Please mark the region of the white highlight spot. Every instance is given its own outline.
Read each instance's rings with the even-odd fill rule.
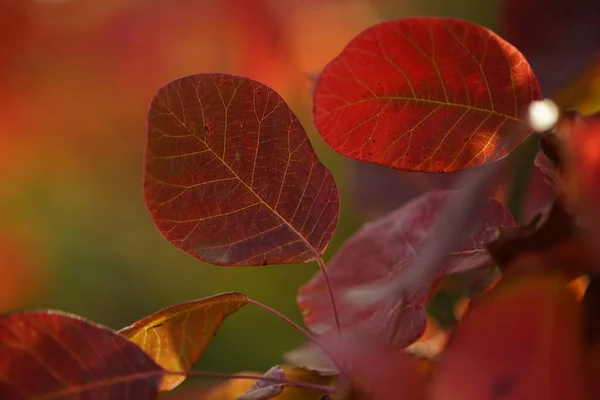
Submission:
[[[551,99],[543,99],[545,100],[535,101],[529,105],[528,114],[528,123],[533,130],[540,132],[547,132],[554,128],[558,122],[560,112],[558,107]]]

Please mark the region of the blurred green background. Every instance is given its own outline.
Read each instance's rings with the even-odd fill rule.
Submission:
[[[0,0],[0,313],[36,308],[55,308],[74,313],[118,329],[165,306],[228,291],[238,291],[272,306],[300,323],[301,318],[295,302],[296,290],[318,270],[316,264],[237,268],[208,266],[177,250],[160,237],[145,208],[141,188],[146,113],[151,96],[162,85],[181,76],[201,72],[229,72],[245,75],[271,86],[284,97],[303,122],[323,162],[332,169],[341,192],[342,212],[339,228],[327,252],[327,259],[366,218],[355,202],[361,189],[352,183],[353,163],[331,152],[318,137],[311,122],[311,77],[340,52],[347,41],[364,29],[380,21],[415,15],[456,16],[496,28],[498,2],[471,0],[389,1],[327,0],[80,0],[66,1]],[[227,320],[196,368],[214,371],[264,370],[281,361],[281,354],[303,342],[299,334],[272,315],[250,305]]]

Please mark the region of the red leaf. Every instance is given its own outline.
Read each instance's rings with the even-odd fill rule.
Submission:
[[[570,146],[568,159],[565,169],[569,178],[572,199],[584,214],[589,216],[597,233],[600,228],[600,214],[597,209],[600,201],[600,113],[586,118],[575,116],[572,120],[564,122],[564,130],[559,133],[565,135]]]
[[[515,48],[488,29],[469,22],[446,18],[410,18],[376,25],[366,30],[351,41],[339,56],[326,66],[316,86],[314,116],[316,126],[327,143],[337,152],[353,158],[403,170],[445,172],[476,166],[503,158],[531,132],[519,118],[530,102],[540,97],[538,83],[527,61]],[[519,139],[509,146],[499,143],[508,134]]]
[[[248,302],[247,296],[237,293],[225,293],[206,298],[168,307],[146,317],[123,329],[119,333],[138,345],[158,364],[168,371],[189,372],[192,367],[202,354],[220,327],[225,318],[236,312]],[[185,375],[166,375],[162,380],[160,387],[161,391],[171,390],[185,380]]]
[[[349,328],[359,328],[378,337],[386,343],[392,342],[400,346],[406,346],[419,337],[425,328],[425,308],[433,283],[446,275],[483,267],[489,265],[490,259],[484,246],[494,237],[497,228],[514,225],[514,220],[508,210],[495,200],[489,199],[484,218],[475,235],[467,236],[458,250],[450,255],[442,270],[438,270],[431,281],[407,282],[410,292],[394,297],[388,297],[368,306],[354,304],[346,296],[349,291],[361,286],[402,279],[404,274],[409,273],[429,229],[453,191],[433,191],[409,202],[400,208],[373,223],[365,225],[360,231],[348,240],[329,264],[327,269],[334,292],[337,296],[337,304],[342,326]],[[298,297],[299,306],[303,310],[307,326],[317,332],[328,331],[333,325],[323,274],[317,274],[309,283],[300,289]],[[398,326],[396,316],[401,314],[401,321]]]
[[[13,400],[26,399],[78,399],[83,398],[98,399],[154,399],[164,371],[137,346],[121,336],[108,329],[62,313],[42,311],[13,314],[0,318],[0,398]]]
[[[200,259],[217,265],[260,265],[305,262],[322,255],[335,231],[339,212],[339,196],[332,174],[317,158],[299,121],[278,94],[268,87],[246,78],[223,74],[200,74],[176,80],[160,90],[153,100],[149,114],[148,141],[144,179],[146,204],[155,223],[162,235],[175,246]]]
[[[574,296],[566,286],[567,282],[557,274],[537,274],[508,281],[504,280],[476,303],[465,315],[446,351],[439,367],[439,374],[433,384],[433,399],[455,400],[518,399],[586,399],[583,395],[583,352],[580,308]]]

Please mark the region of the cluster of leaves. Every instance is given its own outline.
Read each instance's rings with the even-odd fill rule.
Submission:
[[[340,197],[332,174],[318,159],[299,120],[275,91],[254,80],[226,74],[200,74],[177,79],[159,90],[150,105],[143,188],[147,207],[159,231],[171,244],[201,260],[221,266],[255,266],[317,261],[321,271],[298,292],[298,303],[304,314],[305,330],[271,308],[238,293],[228,293],[166,308],[116,332],[64,313],[48,311],[17,313],[0,317],[0,399],[126,398],[149,399],[180,384],[188,376],[225,377],[216,373],[191,371],[225,318],[250,302],[272,312],[306,335],[308,344],[285,356],[289,365],[273,368],[263,375],[242,374],[200,396],[207,399],[328,398],[353,399],[470,399],[507,398],[585,399],[599,396],[592,380],[600,365],[597,322],[597,239],[600,217],[594,207],[599,195],[597,143],[600,119],[566,112],[555,132],[540,136],[543,145],[536,162],[548,175],[558,196],[550,208],[529,224],[518,226],[505,206],[490,196],[506,157],[532,132],[524,117],[531,102],[541,99],[538,81],[523,54],[492,31],[472,23],[448,18],[410,18],[375,25],[360,34],[321,72],[314,91],[314,120],[317,130],[332,149],[348,157],[404,171],[443,172],[471,169],[456,189],[428,192],[364,227],[348,240],[326,267],[322,257],[337,227]],[[501,271],[494,284],[474,294],[460,322],[453,329],[426,340],[426,307],[444,277],[477,270],[491,275],[497,265]],[[582,300],[572,292],[568,283],[586,274],[592,275]],[[490,163],[494,168],[474,168]]]

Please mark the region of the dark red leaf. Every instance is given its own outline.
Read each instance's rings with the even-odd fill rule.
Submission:
[[[52,399],[112,399],[116,400],[131,399],[154,399],[164,371],[137,346],[118,334],[106,328],[87,322],[80,318],[57,312],[44,311],[11,314],[0,318],[0,398],[13,400]]]
[[[515,225],[509,211],[494,199],[488,201],[483,219],[474,234],[466,236],[458,250],[450,254],[445,263],[427,280],[404,282],[410,290],[386,297],[373,304],[359,306],[348,298],[349,292],[361,287],[398,280],[410,274],[429,230],[447,200],[455,192],[449,191],[433,191],[409,202],[402,207],[374,222],[366,225],[356,234],[348,240],[329,264],[327,269],[337,301],[342,327],[357,328],[374,335],[386,343],[392,342],[401,346],[406,346],[419,337],[425,328],[425,307],[433,286],[437,280],[448,274],[489,266],[491,260],[484,246],[494,237],[497,228]],[[333,326],[333,320],[328,301],[325,283],[321,274],[317,274],[309,283],[300,289],[298,297],[299,306],[303,310],[307,326],[317,333],[330,330]],[[401,319],[398,325],[397,316]]]
[[[515,227],[511,227],[502,230],[499,236],[491,242],[487,246],[491,256],[501,268],[507,267],[517,258],[522,255],[527,253],[548,251],[558,243],[567,241],[571,239],[577,234],[578,230],[575,223],[575,217],[565,210],[563,206],[560,202],[554,202],[552,206],[542,214],[538,214],[535,218],[528,223]]]
[[[315,124],[326,142],[337,152],[353,158],[403,170],[445,172],[476,166],[503,158],[532,131],[519,119],[531,101],[540,98],[538,83],[525,58],[512,46],[490,30],[472,23],[448,18],[409,18],[388,22],[371,27],[352,40],[337,58],[325,67],[316,86],[314,113]],[[517,137],[509,146],[501,142],[508,134]]]
[[[248,303],[248,298],[244,295],[234,292],[216,295],[206,298],[168,307],[139,320],[130,326],[123,329],[119,333],[138,345],[158,364],[168,371],[189,372],[193,366],[205,350],[225,319]],[[184,375],[168,375],[163,377],[159,390],[164,391],[173,389],[186,379]]]
[[[352,170],[352,191],[353,199],[356,203],[356,216],[365,222],[378,218],[400,206],[411,199],[430,190],[441,189],[449,189],[462,172],[439,174],[400,171],[370,163],[356,161],[352,161],[349,166]]]
[[[332,174],[317,158],[299,121],[278,94],[268,87],[246,78],[223,74],[199,74],[179,79],[162,88],[153,100],[149,114],[148,138],[144,182],[146,204],[155,223],[164,237],[176,246],[197,258],[217,265],[261,265],[303,262],[311,260],[324,252],[335,230],[339,212],[339,196]]]

